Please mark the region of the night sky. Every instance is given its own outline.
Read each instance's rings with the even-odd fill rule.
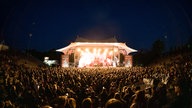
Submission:
[[[5,44],[7,44],[18,49],[35,49],[41,51],[46,51],[52,49],[58,49],[66,46],[75,41],[76,37],[78,36],[91,39],[105,39],[111,37],[116,37],[119,42],[124,42],[130,47],[138,50],[141,49],[149,49],[154,41],[158,39],[163,39],[166,45],[170,47],[171,46],[180,45],[186,42],[190,35],[192,36],[192,0],[0,0],[0,41],[4,40]]]

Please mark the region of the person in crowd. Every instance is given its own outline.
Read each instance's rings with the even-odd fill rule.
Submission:
[[[68,108],[76,108],[77,104],[76,106],[76,100],[73,98],[69,98],[68,101]]]
[[[105,87],[103,87],[101,93],[99,95],[99,99],[101,106],[104,106],[108,99],[108,95],[107,91]]]
[[[123,104],[120,100],[113,98],[112,98],[108,100],[105,105],[105,108],[123,108]]]
[[[123,97],[123,100],[127,101],[126,102],[126,106],[129,107],[130,107],[131,101],[132,96],[133,98],[134,93],[130,87],[128,87],[125,91],[125,93]]]
[[[68,101],[68,97],[64,95],[65,96],[60,96],[54,99],[53,100],[51,107],[52,106],[55,108],[65,108],[67,105]]]
[[[135,96],[130,107],[131,108],[147,108],[147,102],[145,98],[145,92],[140,90],[138,90],[137,92],[136,90]]]
[[[122,98],[119,92],[117,92],[114,94],[114,98],[120,100],[125,106],[126,101],[122,99]]]
[[[93,108],[93,102],[91,98],[85,98],[84,100],[83,98],[82,104],[82,108]]]

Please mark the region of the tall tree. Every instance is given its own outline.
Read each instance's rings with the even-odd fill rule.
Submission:
[[[153,44],[152,46],[152,50],[151,50],[153,55],[157,57],[158,57],[162,54],[165,49],[165,45],[163,41],[159,39],[160,40],[156,40]]]

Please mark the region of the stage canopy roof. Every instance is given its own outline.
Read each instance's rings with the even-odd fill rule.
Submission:
[[[129,47],[124,43],[121,43],[117,42],[116,38],[110,38],[105,40],[101,40],[101,42],[99,39],[100,42],[93,40],[91,40],[85,39],[81,37],[77,37],[76,42],[73,42],[69,45],[63,48],[61,48],[55,51],[63,52],[64,53],[71,49],[73,49],[77,47],[111,47],[118,48],[120,50],[125,50],[127,55],[132,52],[136,52],[138,51]]]

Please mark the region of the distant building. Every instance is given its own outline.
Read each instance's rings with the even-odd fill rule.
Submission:
[[[44,63],[48,65],[49,66],[57,66],[58,65],[58,61],[56,60],[49,60],[49,57],[44,57]]]
[[[124,43],[119,42],[118,43],[116,38],[111,38],[104,40],[100,40],[98,41],[86,39],[81,37],[77,37],[75,42],[73,42],[69,45],[63,48],[57,50],[55,51],[63,52],[63,54],[61,58],[61,66],[64,67],[74,66],[75,67],[114,67],[121,66],[132,67],[132,56],[128,54],[130,54],[132,52],[136,52],[138,51],[129,47]]]
[[[2,44],[0,44],[0,51],[4,50],[8,50],[10,48],[6,45]]]

